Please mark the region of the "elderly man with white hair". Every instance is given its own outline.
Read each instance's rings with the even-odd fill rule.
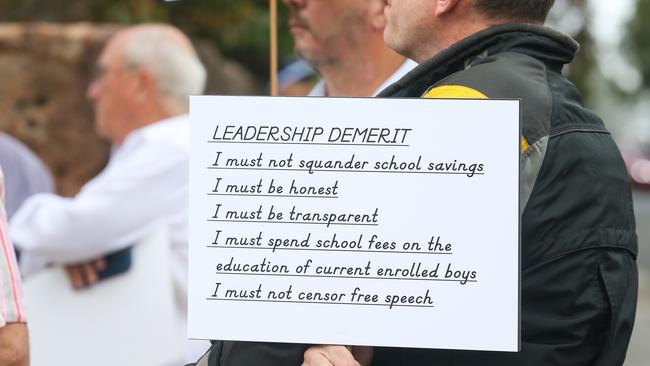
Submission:
[[[153,230],[163,225],[168,228],[172,249],[172,273],[176,288],[179,314],[186,318],[187,268],[187,221],[189,138],[189,95],[203,93],[206,77],[206,72],[189,40],[178,29],[165,25],[150,24],[127,27],[109,40],[98,60],[96,77],[88,89],[87,97],[95,104],[96,130],[113,144],[113,151],[108,165],[100,174],[83,186],[80,192],[72,199],[50,194],[38,194],[26,201],[11,221],[12,238],[23,254],[21,266],[25,276],[49,264],[64,265],[74,286],[78,288],[91,285],[98,280],[98,273],[106,266],[103,257],[110,253],[122,250],[150,235]]]

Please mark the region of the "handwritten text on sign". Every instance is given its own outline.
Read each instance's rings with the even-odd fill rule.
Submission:
[[[356,99],[233,97],[192,97],[191,105],[190,292],[190,334],[191,338],[306,343],[343,344],[514,351],[518,346],[518,233],[519,105],[517,101],[473,100]]]

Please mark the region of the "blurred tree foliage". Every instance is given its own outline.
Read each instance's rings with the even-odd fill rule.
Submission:
[[[174,1],[152,0],[0,0],[0,21],[38,21],[71,22],[84,21],[129,24],[147,21],[167,22],[175,25],[192,36],[213,41],[223,54],[238,61],[254,72],[260,80],[268,80],[268,16],[269,0],[178,0]],[[570,77],[584,93],[588,92],[588,77],[595,66],[594,41],[587,28],[588,13],[587,0],[556,0],[556,12],[552,13],[551,24],[572,35],[581,43],[581,50],[569,71]],[[292,55],[292,41],[287,24],[288,9],[278,0],[280,18],[279,22],[280,54],[286,57]],[[639,16],[634,26],[639,45],[648,44],[650,34],[642,31],[643,17]],[[639,0],[639,7],[645,11],[637,14],[650,14],[650,0]],[[650,48],[645,48],[645,55],[641,56],[645,61],[646,73],[650,73]]]
[[[174,1],[152,0],[0,0],[0,21],[30,21],[75,22],[83,21],[128,24],[143,22],[164,22],[173,24],[193,37],[213,41],[221,52],[230,58],[236,59],[250,69],[262,80],[266,80],[268,76],[269,37],[268,0],[180,0]],[[279,21],[280,55],[292,55],[292,42],[287,23],[287,8],[279,1]]]
[[[584,99],[588,101],[591,97],[589,84],[591,75],[597,66],[595,50],[595,41],[588,27],[588,20],[590,17],[587,0],[556,0],[555,5],[549,17],[548,22],[550,26],[570,35],[580,43],[580,49],[571,65],[565,70],[568,74],[568,76],[580,91]]]
[[[629,35],[627,39],[627,45],[631,52],[637,67],[642,77],[642,86],[645,88],[650,88],[650,27],[647,22],[650,15],[650,0],[637,0],[636,9],[628,27]]]

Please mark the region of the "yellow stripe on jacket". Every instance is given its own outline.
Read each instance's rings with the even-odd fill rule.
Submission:
[[[435,87],[426,92],[421,98],[434,99],[489,99],[486,95],[475,89],[466,86],[458,85],[445,85],[441,86]],[[526,139],[522,135],[521,140],[521,152],[523,153],[529,149],[529,145]]]

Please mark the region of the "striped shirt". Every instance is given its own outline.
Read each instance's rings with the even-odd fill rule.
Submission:
[[[24,305],[22,301],[21,284],[14,250],[7,231],[7,220],[4,205],[4,179],[0,168],[0,328],[7,323],[20,322],[25,322]]]

